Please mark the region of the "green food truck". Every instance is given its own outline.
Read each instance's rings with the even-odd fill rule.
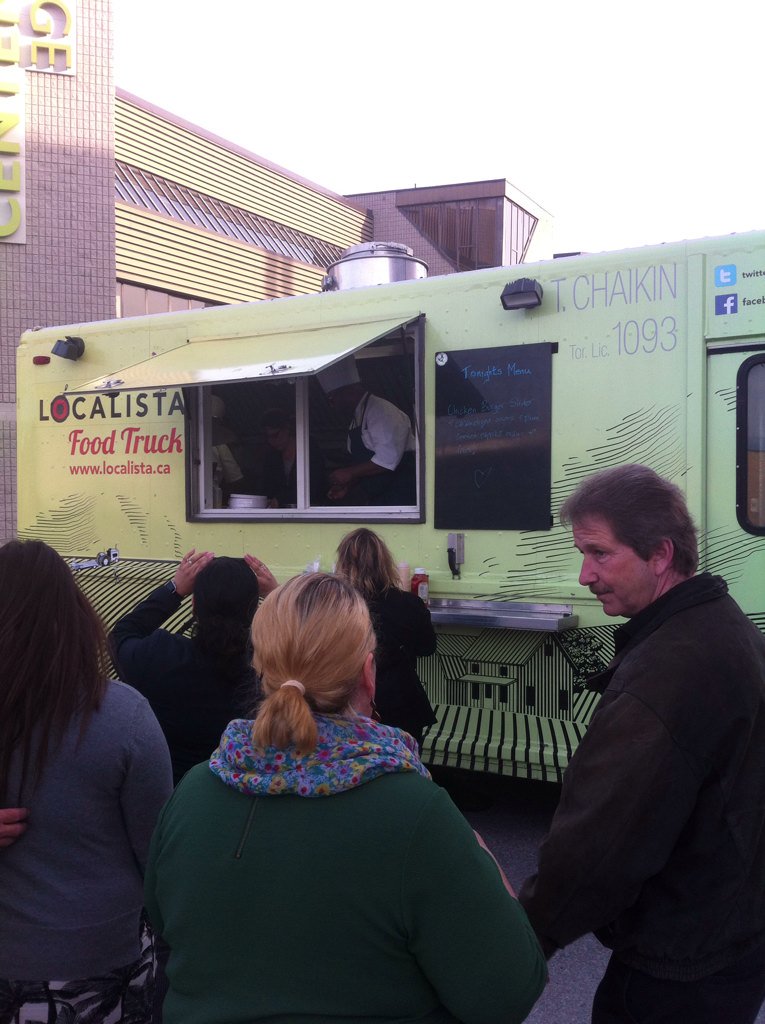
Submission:
[[[338,541],[362,523],[381,533],[399,563],[426,570],[439,649],[419,669],[439,721],[426,734],[424,756],[432,764],[549,780],[558,780],[586,727],[598,697],[586,688],[586,676],[611,658],[613,625],[578,579],[579,556],[557,517],[560,505],[584,477],[600,468],[634,462],[647,464],[682,486],[700,531],[703,567],[725,576],[737,601],[762,629],[765,620],[765,233],[750,233],[431,278],[404,247],[372,243],[330,267],[325,290],[316,295],[28,331],[18,349],[19,536],[47,540],[67,559],[109,625],[171,572],[189,548],[236,556],[249,551],[265,561],[280,581],[305,571],[332,570]],[[376,406],[383,434],[403,425],[403,454],[383,457],[339,396],[337,381]],[[387,284],[367,272],[385,263]],[[190,613],[185,607],[169,628],[180,628]]]

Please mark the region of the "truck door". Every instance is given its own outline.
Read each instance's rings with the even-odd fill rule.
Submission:
[[[702,566],[726,578],[732,594],[744,610],[765,630],[765,588],[762,584],[765,574],[765,338],[742,349],[729,346],[709,350],[707,380],[705,523],[700,535]]]

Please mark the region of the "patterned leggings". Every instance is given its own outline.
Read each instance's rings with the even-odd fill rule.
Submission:
[[[141,955],[136,961],[100,977],[71,981],[36,981],[0,979],[0,1024],[151,1024],[154,983],[154,942],[150,929],[144,924],[141,935]]]

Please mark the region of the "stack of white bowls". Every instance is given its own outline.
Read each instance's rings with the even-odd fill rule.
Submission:
[[[263,495],[235,494],[231,494],[229,500],[228,507],[231,509],[265,509],[267,506],[267,496]]]

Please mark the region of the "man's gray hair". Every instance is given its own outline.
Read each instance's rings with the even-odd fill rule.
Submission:
[[[630,547],[644,560],[648,560],[663,539],[671,540],[674,547],[673,568],[684,576],[693,576],[698,565],[697,533],[682,492],[677,486],[644,465],[632,464],[602,470],[585,479],[564,503],[559,514],[562,525],[575,525],[588,517],[597,517],[606,521],[619,542]]]

